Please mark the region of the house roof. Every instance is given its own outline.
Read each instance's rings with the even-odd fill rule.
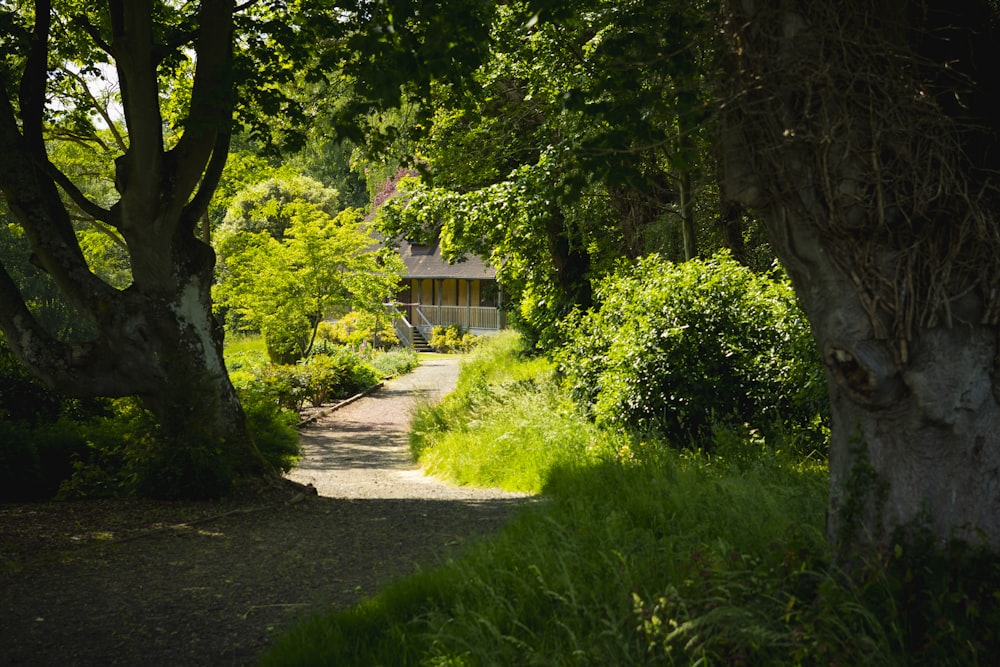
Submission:
[[[430,278],[495,279],[496,275],[495,269],[478,257],[469,255],[462,261],[450,263],[442,257],[440,246],[437,242],[432,245],[421,245],[402,240],[398,244],[400,254],[406,267],[403,279]]]

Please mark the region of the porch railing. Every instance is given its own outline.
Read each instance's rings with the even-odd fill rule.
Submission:
[[[395,317],[395,327],[401,338],[401,343],[412,346],[412,330],[417,329],[429,340],[435,326],[459,325],[467,330],[478,331],[488,331],[499,330],[505,325],[504,314],[496,307],[442,306],[400,303],[388,305]]]
[[[451,306],[418,305],[413,303],[414,319],[418,326],[438,326],[457,325],[469,330],[497,330],[502,328],[502,314],[499,309],[486,307]]]

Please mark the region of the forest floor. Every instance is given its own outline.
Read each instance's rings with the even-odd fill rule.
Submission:
[[[314,420],[302,430],[303,460],[288,476],[301,484],[312,484],[319,495],[303,494],[291,489],[258,490],[214,502],[160,502],[136,499],[0,505],[0,665],[185,665],[250,665],[278,634],[306,615],[353,606],[391,581],[440,562],[469,541],[498,531],[513,509],[528,501],[523,495],[453,486],[423,475],[410,458],[406,437],[412,410],[422,401],[436,401],[455,386],[459,359],[442,356],[424,361],[414,372],[387,382],[379,390],[332,411],[313,415]]]

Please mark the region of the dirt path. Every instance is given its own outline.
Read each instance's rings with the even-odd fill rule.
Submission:
[[[424,361],[414,372],[390,381],[372,395],[343,407],[302,432],[303,460],[288,476],[301,483],[314,485],[320,496],[355,499],[409,499],[475,501],[510,499],[513,495],[494,490],[452,486],[424,475],[412,461],[408,444],[409,422],[415,407],[422,402],[435,402],[454,389],[458,377],[459,357],[441,356]]]
[[[423,476],[409,460],[406,434],[412,409],[421,400],[434,400],[453,388],[457,374],[457,360],[443,356],[424,363],[414,373],[388,382],[382,389],[321,419],[303,431],[304,460],[290,477],[317,487],[320,496],[230,500],[216,503],[99,502],[0,506],[0,665],[249,665],[274,636],[298,617],[318,610],[348,607],[388,582],[442,557],[472,537],[496,531],[523,498],[497,491],[456,488]]]

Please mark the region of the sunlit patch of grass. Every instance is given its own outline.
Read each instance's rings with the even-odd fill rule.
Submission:
[[[552,379],[552,366],[547,360],[519,355],[517,337],[510,335],[500,335],[483,344],[464,362],[456,391],[439,404],[420,408],[412,423],[411,450],[428,472],[458,484],[502,488],[513,491],[540,492],[549,474],[555,466],[571,461],[582,465],[612,453],[605,436],[581,414],[575,405]]]
[[[227,354],[239,354],[249,352],[255,352],[266,353],[266,346],[263,337],[258,334],[241,334],[227,334],[223,350]]]

